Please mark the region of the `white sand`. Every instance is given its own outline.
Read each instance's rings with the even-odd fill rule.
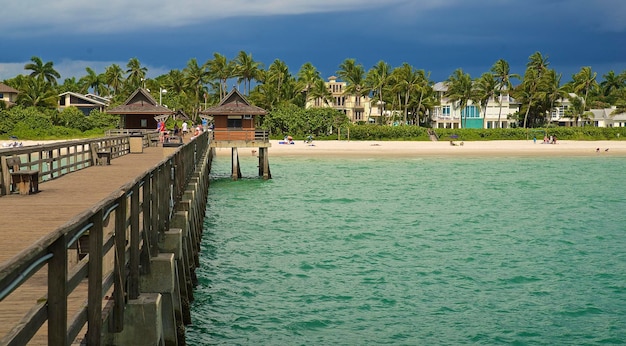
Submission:
[[[539,140],[536,144],[531,140],[486,141],[470,142],[466,141],[462,147],[459,140],[454,142],[458,145],[452,147],[448,141],[431,142],[426,141],[314,141],[312,146],[301,141],[295,141],[295,144],[279,144],[279,140],[271,140],[272,147],[268,149],[270,157],[275,156],[327,156],[360,157],[393,156],[397,157],[428,156],[588,156],[593,155],[616,156],[626,156],[626,141],[560,141],[556,144],[543,144]],[[19,141],[26,146],[58,142],[62,140],[54,140],[52,141]],[[239,155],[256,155],[257,148],[239,148]],[[216,150],[218,155],[230,155],[230,148],[221,148]],[[3,140],[0,144],[0,149],[4,149],[4,145],[13,141]]]
[[[597,155],[626,156],[626,141],[560,141],[556,144],[543,144],[539,140],[536,144],[531,140],[511,140],[507,141],[492,141],[464,142],[461,147],[460,141],[454,141],[458,146],[452,146],[449,141],[432,142],[428,141],[314,141],[312,146],[298,140],[293,144],[278,144],[279,141],[271,141],[272,146],[269,150],[269,156],[340,156],[347,157],[354,156],[359,157],[394,156],[398,157],[425,156],[584,156]],[[256,148],[238,148],[239,156],[256,154]],[[217,150],[218,155],[230,155],[230,148],[222,148]]]

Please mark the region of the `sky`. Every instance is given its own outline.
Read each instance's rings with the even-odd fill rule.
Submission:
[[[620,73],[626,70],[626,0],[210,0],[119,0],[97,1],[73,0],[9,1],[1,5],[3,12],[0,29],[3,34],[0,52],[0,81],[27,73],[23,68],[34,55],[46,62],[51,60],[62,79],[86,75],[85,68],[90,67],[97,73],[104,72],[105,67],[115,63],[125,69],[130,58],[137,58],[148,70],[149,79],[176,69],[183,69],[191,57],[202,63],[219,53],[232,60],[239,51],[245,51],[266,68],[276,59],[284,61],[294,76],[305,62],[313,63],[324,79],[336,74],[340,64],[347,58],[353,58],[367,70],[382,60],[396,67],[406,63],[430,73],[433,82],[445,80],[459,67],[476,79],[499,59],[509,61],[511,72],[523,75],[528,56],[538,51],[549,60],[550,64],[566,81],[583,66],[590,66],[598,75],[598,81],[610,70]]]

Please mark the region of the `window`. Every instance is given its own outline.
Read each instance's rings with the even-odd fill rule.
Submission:
[[[3,99],[4,97],[3,93],[0,93],[0,99]]]
[[[450,116],[451,112],[450,113],[451,109],[450,105],[445,105],[443,106],[442,107],[442,115],[445,116]]]
[[[242,128],[242,119],[240,118],[238,119],[227,119],[227,127],[230,128]]]
[[[476,106],[470,105],[471,106],[466,106],[464,110],[461,113],[462,117],[469,118],[480,118],[480,112],[478,108]]]

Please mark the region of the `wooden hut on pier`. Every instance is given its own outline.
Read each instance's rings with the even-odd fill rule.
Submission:
[[[213,117],[214,128],[211,135],[211,141],[210,146],[213,148],[231,148],[232,170],[232,176],[233,180],[241,179],[241,172],[239,164],[238,148],[258,148],[259,168],[259,175],[266,179],[271,179],[268,154],[268,149],[271,145],[268,132],[264,130],[258,130],[255,126],[257,123],[258,117],[263,116],[267,113],[264,109],[250,104],[247,100],[237,89],[233,88],[231,92],[221,100],[219,104],[200,112],[201,114]]]
[[[139,88],[121,105],[108,110],[107,113],[120,115],[120,122],[121,128],[146,131],[152,130],[156,130],[157,124],[155,117],[162,117],[162,120],[166,120],[174,112],[166,107],[159,105],[157,101],[151,96],[147,89]]]

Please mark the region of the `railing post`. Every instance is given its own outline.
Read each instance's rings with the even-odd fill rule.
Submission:
[[[150,264],[151,248],[152,250],[151,241],[151,236],[153,227],[152,206],[153,200],[152,186],[154,183],[154,173],[146,175],[143,181],[142,192],[142,198],[143,232],[141,232],[144,243],[141,253],[141,265],[142,273],[145,274],[150,273],[151,269]]]
[[[124,310],[126,302],[125,295],[126,272],[125,268],[126,262],[125,254],[126,254],[127,208],[127,197],[124,193],[118,200],[118,205],[115,212],[115,241],[114,282],[114,288],[113,295],[114,299],[113,316],[112,321],[113,325],[112,328],[114,332],[122,332],[124,325]]]
[[[68,266],[67,235],[63,233],[49,248],[49,252],[53,255],[48,264],[48,299],[47,303],[48,317],[48,345],[68,345],[67,334],[67,318],[68,306],[67,302],[68,288],[67,284]]]
[[[139,296],[139,279],[140,271],[139,273],[140,263],[140,240],[139,219],[140,215],[139,184],[136,184],[132,190],[130,215],[131,213],[130,230],[130,253],[129,264],[130,268],[129,275],[129,299],[137,299]]]
[[[88,309],[87,313],[88,319],[87,340],[87,344],[91,346],[99,346],[101,343],[102,319],[102,307],[103,289],[102,284],[103,272],[103,211],[99,210],[92,216],[92,221],[93,225],[89,232],[89,252],[88,275]]]

